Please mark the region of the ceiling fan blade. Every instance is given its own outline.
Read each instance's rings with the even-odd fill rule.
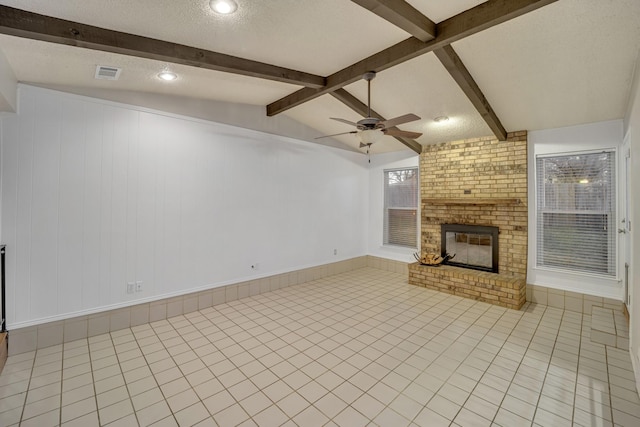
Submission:
[[[337,136],[349,134],[355,134],[358,132],[356,131],[352,131],[348,132],[344,132],[335,134],[327,135],[322,136],[314,138],[315,139],[319,139],[324,138]]]
[[[355,127],[357,126],[357,123],[345,119],[339,118],[332,118],[334,117],[330,118],[330,119],[334,120],[351,125]]]
[[[422,119],[420,117],[414,114],[410,113],[380,122],[380,124],[386,128],[393,127],[402,124]]]
[[[398,129],[385,129],[384,131],[385,135],[401,137],[412,139],[415,139],[423,135],[421,134],[423,133],[415,132],[405,131]]]

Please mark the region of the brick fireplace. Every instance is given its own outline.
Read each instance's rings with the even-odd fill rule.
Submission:
[[[527,133],[523,131],[508,134],[507,141],[499,141],[492,137],[471,139],[426,146],[420,156],[421,202],[421,247],[423,253],[440,253],[442,248],[441,225],[450,224],[489,227],[497,227],[500,253],[497,269],[498,273],[474,270],[450,265],[431,267],[414,263],[409,266],[409,283],[503,306],[518,309],[524,304],[527,263]]]

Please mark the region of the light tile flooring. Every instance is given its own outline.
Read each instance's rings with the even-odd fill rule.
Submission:
[[[516,311],[407,285],[404,275],[367,268],[241,300],[162,321],[11,357],[0,379],[0,425],[46,426],[147,426],[256,426],[477,426],[640,426],[640,408],[628,352],[590,342],[590,316],[535,304]]]
[[[629,331],[626,318],[622,312],[611,309],[593,306],[591,316],[591,341],[626,350],[629,348]]]

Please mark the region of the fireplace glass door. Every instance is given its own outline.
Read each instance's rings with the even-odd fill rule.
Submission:
[[[498,231],[497,227],[473,226],[467,225],[448,224],[443,225],[442,236],[443,254],[456,255],[448,264],[474,269],[497,272],[498,260],[497,261]]]
[[[449,253],[456,254],[455,261],[473,266],[491,268],[492,262],[491,245],[492,247],[491,236],[486,235],[452,232],[447,232],[447,250]]]

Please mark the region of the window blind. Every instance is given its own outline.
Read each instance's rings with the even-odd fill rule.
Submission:
[[[616,276],[616,223],[615,152],[607,152],[578,154],[536,158],[537,191],[537,265],[575,271],[603,274],[609,276]]]
[[[383,240],[384,244],[417,248],[418,228],[418,197],[419,191],[418,168],[405,169],[385,170],[384,175],[385,182],[384,189],[384,221]]]

